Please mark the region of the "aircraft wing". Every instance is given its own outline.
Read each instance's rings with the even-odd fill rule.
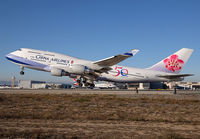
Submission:
[[[172,79],[184,77],[189,76],[193,76],[193,74],[179,74],[175,75],[158,75],[158,77],[160,77],[168,79]]]
[[[140,50],[134,49],[129,52],[122,54],[121,54],[114,56],[108,58],[93,62],[93,64],[97,64],[101,66],[106,66],[104,67],[112,66],[119,63],[124,60],[130,57],[135,55],[135,54]]]

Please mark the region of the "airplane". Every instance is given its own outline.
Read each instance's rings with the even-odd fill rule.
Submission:
[[[137,83],[158,82],[162,82],[181,81],[187,76],[191,76],[194,74],[179,74],[183,67],[187,62],[193,51],[193,49],[183,48],[171,55],[152,66],[145,69],[129,67],[116,65],[126,59],[135,55],[139,51],[138,49],[134,49],[129,52],[117,55],[100,60],[96,61],[90,61],[77,58],[57,53],[45,51],[30,49],[26,48],[22,48],[10,53],[6,55],[6,58],[13,63],[18,65],[22,68],[20,74],[24,76],[24,68],[28,68],[41,71],[50,72],[52,76],[67,76],[71,78],[76,78],[78,83],[80,87],[84,85],[93,89],[95,85],[94,82],[97,81],[106,81],[118,83]]]
[[[100,82],[102,83],[97,83],[95,84],[95,88],[100,89],[113,89],[118,87],[115,85],[115,84],[107,82],[106,83]]]

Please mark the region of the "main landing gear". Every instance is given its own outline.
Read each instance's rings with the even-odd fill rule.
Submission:
[[[95,86],[95,84],[89,80],[86,79],[82,77],[81,76],[78,80],[77,78],[77,82],[79,85],[79,87],[87,87],[91,89],[93,89]]]
[[[24,75],[24,67],[21,67],[20,75]]]

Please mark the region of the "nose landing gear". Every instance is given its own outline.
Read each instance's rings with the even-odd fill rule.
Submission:
[[[22,71],[21,70],[20,75],[24,75],[24,71]]]
[[[20,75],[24,75],[24,67],[21,67]]]

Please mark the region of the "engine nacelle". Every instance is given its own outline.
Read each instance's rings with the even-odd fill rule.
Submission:
[[[85,66],[76,64],[77,65],[73,65],[65,67],[64,70],[65,71],[70,74],[77,74],[81,75],[85,73],[86,69],[86,67]]]
[[[67,73],[63,70],[61,69],[55,68],[51,68],[51,75],[54,76],[66,76]]]
[[[86,69],[85,66],[81,65],[71,65],[70,67],[72,71],[71,73],[78,74],[84,74]]]
[[[77,75],[81,75],[87,73],[88,73],[89,69],[82,65],[80,65],[76,64],[78,65],[73,65],[64,67],[61,69],[52,67],[51,70],[51,75],[54,76],[69,76],[74,74]]]

